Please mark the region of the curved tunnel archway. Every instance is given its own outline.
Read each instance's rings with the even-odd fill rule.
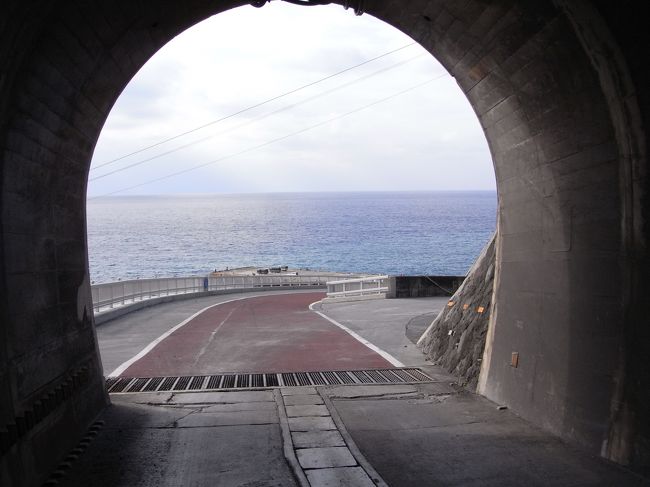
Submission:
[[[494,161],[499,198],[497,266],[492,316],[479,387],[482,394],[513,409],[523,417],[589,449],[647,472],[650,464],[648,416],[643,406],[648,394],[648,342],[642,315],[645,261],[644,189],[646,116],[650,105],[637,97],[638,87],[647,85],[648,69],[633,59],[631,48],[643,38],[633,6],[615,15],[599,2],[466,2],[420,1],[400,4],[379,0],[365,3],[366,12],[404,31],[432,53],[456,78],[483,125]],[[181,2],[5,2],[0,46],[0,139],[2,147],[1,309],[4,340],[0,352],[0,416],[4,425],[12,425],[15,462],[3,464],[2,476],[9,478],[29,472],[40,480],[57,460],[50,445],[61,444],[61,430],[66,428],[71,445],[106,402],[92,321],[85,229],[85,191],[92,150],[110,108],[133,75],[168,40],[202,19],[246,2]],[[37,429],[24,426],[37,408],[43,409]],[[621,27],[628,21],[638,28],[637,38]],[[519,367],[510,367],[510,353],[519,352]],[[54,408],[43,408],[53,394]]]

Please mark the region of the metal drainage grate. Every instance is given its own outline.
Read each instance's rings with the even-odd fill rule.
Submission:
[[[106,379],[106,386],[109,393],[126,393],[168,391],[202,391],[222,389],[311,386],[328,385],[363,384],[380,384],[426,382],[434,380],[418,368],[397,368],[395,369],[383,369],[344,371],[304,372],[282,373],[255,373],[225,374],[202,376],[161,377],[146,378],[124,377],[111,377]]]

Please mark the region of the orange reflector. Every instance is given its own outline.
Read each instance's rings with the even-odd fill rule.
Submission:
[[[452,307],[455,303],[453,301],[449,301],[447,304],[448,307]]]
[[[468,309],[469,305],[470,304],[464,304],[463,307],[464,310]]]
[[[478,313],[483,313],[485,309],[483,308],[485,307],[479,306],[477,310]]]

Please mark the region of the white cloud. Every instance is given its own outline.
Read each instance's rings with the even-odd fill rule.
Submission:
[[[195,26],[168,43],[141,69],[115,104],[99,140],[92,167],[255,104],[412,42],[406,35],[367,14],[359,18],[338,6],[302,7],[274,1],[263,8],[243,7],[220,14]],[[290,138],[198,170],[134,189],[124,194],[337,190],[493,189],[495,185],[490,155],[479,122],[454,80],[449,76],[367,109]],[[444,73],[444,69],[417,44],[378,60],[235,117],[111,165],[91,171],[91,178],[212,135],[208,140],[113,175],[89,182],[90,197],[115,191],[254,147],[371,103]],[[328,94],[324,92],[407,60],[404,64]],[[259,116],[296,103],[302,104],[255,122]]]

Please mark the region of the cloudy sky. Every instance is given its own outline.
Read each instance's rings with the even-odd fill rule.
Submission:
[[[95,150],[88,192],[90,197],[108,194],[218,193],[298,191],[433,190],[490,190],[495,188],[493,168],[485,139],[475,115],[456,83],[428,53],[401,32],[366,14],[359,17],[339,6],[301,7],[274,1],[262,8],[244,7],[220,14],[186,31],[161,49],[137,74],[118,99],[106,123]],[[391,51],[395,52],[222,121],[213,122]],[[203,128],[127,157],[123,156],[207,124]]]

